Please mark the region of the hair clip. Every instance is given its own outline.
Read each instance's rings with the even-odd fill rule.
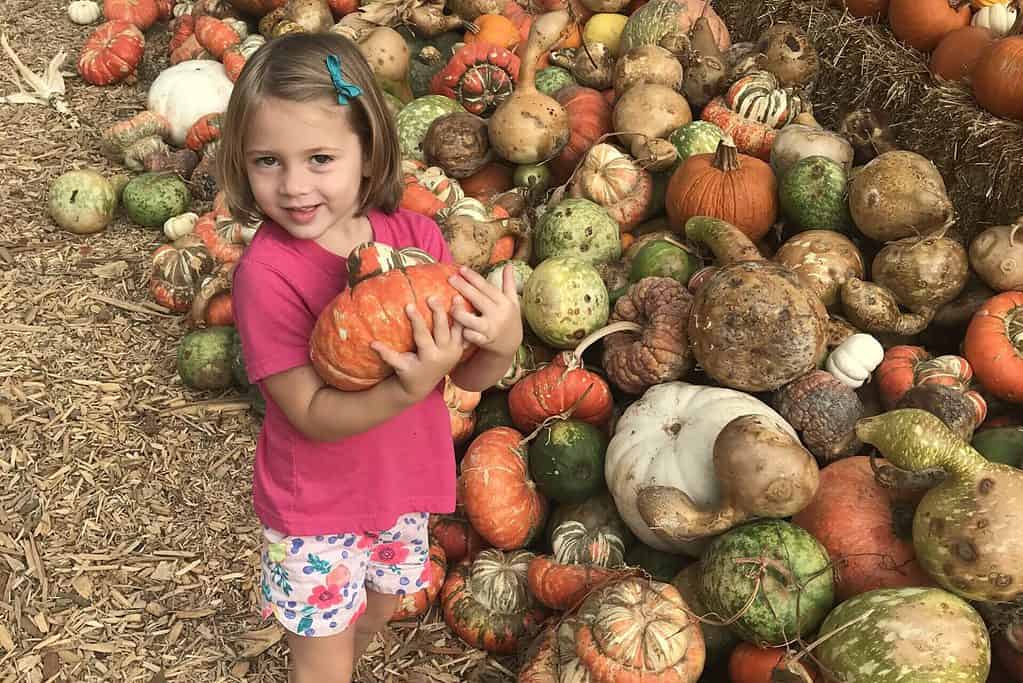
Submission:
[[[344,79],[341,68],[341,62],[338,56],[331,54],[326,59],[326,64],[334,86],[338,95],[338,103],[343,106],[348,104],[350,100],[363,94],[362,88]]]

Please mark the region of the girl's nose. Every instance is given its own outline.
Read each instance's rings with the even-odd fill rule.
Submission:
[[[288,196],[299,196],[306,193],[309,188],[309,178],[307,173],[300,166],[285,169],[282,175],[282,180],[280,188],[281,193]]]

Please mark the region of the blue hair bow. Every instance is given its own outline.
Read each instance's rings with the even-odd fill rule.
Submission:
[[[362,88],[346,80],[342,73],[340,57],[332,54],[326,58],[326,64],[338,96],[338,103],[343,106],[349,104],[350,100],[363,94]]]

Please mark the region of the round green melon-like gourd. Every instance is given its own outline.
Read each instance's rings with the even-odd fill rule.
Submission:
[[[474,437],[492,428],[504,426],[515,428],[508,406],[508,391],[491,391],[484,395],[475,409],[476,422],[474,432]]]
[[[516,291],[521,296],[525,283],[533,272],[532,267],[524,261],[516,259],[509,259],[497,263],[489,267],[485,272],[485,277],[490,283],[499,288],[503,287],[503,272],[505,267],[510,266],[513,268]]]
[[[561,88],[570,85],[576,84],[576,81],[569,70],[559,66],[549,66],[537,72],[535,79],[535,88],[544,94],[552,97],[555,92]]]
[[[136,223],[148,227],[161,227],[169,219],[187,211],[192,198],[187,185],[177,174],[164,172],[152,172],[136,176],[125,187],[122,193],[122,202],[128,217]]]
[[[700,588],[707,607],[726,619],[743,613],[730,627],[740,637],[761,647],[777,647],[813,633],[834,605],[834,578],[827,550],[805,530],[788,522],[773,519],[757,521],[734,528],[714,539],[701,560]]]
[[[531,476],[543,494],[560,503],[580,503],[604,490],[604,459],[607,443],[607,439],[602,432],[591,424],[579,420],[567,419],[557,421],[542,429],[530,443],[528,452]]]
[[[382,92],[383,97],[387,110],[391,115],[392,119],[396,119],[397,116],[403,108],[405,103],[396,96],[388,92]]]
[[[48,211],[53,220],[62,228],[74,234],[91,234],[103,230],[112,220],[117,204],[117,194],[109,181],[97,172],[84,169],[67,172],[57,178],[49,188],[48,199]]]
[[[609,315],[609,303],[607,290],[597,270],[589,263],[578,258],[566,256],[547,259],[539,264],[527,281],[522,294],[522,306],[530,328],[548,346],[558,349],[574,348],[579,341],[606,323]]]
[[[428,95],[414,99],[405,105],[396,117],[396,126],[398,134],[400,150],[403,158],[425,161],[424,151],[422,145],[428,130],[434,120],[446,114],[466,111],[458,101],[441,95]]]
[[[646,277],[656,276],[673,278],[685,285],[700,266],[699,259],[682,247],[665,240],[652,240],[643,246],[633,258],[629,276],[630,282],[637,282]]]
[[[873,683],[936,683],[940,682],[983,683],[987,680],[991,659],[989,634],[981,617],[966,601],[938,588],[892,588],[869,591],[850,598],[836,607],[826,618],[820,629],[820,643],[814,652],[822,667],[839,681],[869,681]]]
[[[629,17],[621,34],[617,55],[624,55],[634,48],[644,45],[658,45],[670,50],[683,48],[688,33],[699,16],[706,16],[719,48],[723,52],[731,46],[728,29],[723,21],[709,4],[703,0],[652,0],[633,12]]]
[[[691,156],[698,154],[713,154],[717,149],[719,143],[726,137],[726,133],[718,126],[707,121],[697,120],[681,126],[672,132],[668,139],[675,146],[678,156],[675,166],[676,168]]]
[[[533,235],[533,247],[538,261],[561,256],[572,256],[593,264],[615,261],[621,256],[621,243],[619,226],[604,207],[587,199],[569,198],[559,202],[545,212],[537,223]]]
[[[827,229],[842,232],[851,231],[852,221],[848,208],[847,189],[848,178],[844,167],[832,159],[822,156],[810,156],[799,160],[788,171],[782,179],[779,188],[780,206],[785,217],[800,231],[815,229]]]
[[[234,346],[237,333],[233,326],[213,326],[188,333],[181,340],[178,348],[177,363],[178,374],[184,385],[191,388],[216,390],[228,388],[234,380],[235,351]]]
[[[712,617],[705,621],[699,623],[705,640],[707,665],[711,665],[727,658],[740,640],[727,626],[718,626]],[[694,562],[681,570],[669,581],[679,592],[690,608],[693,613],[699,617],[705,617],[711,611],[705,607],[699,587],[701,567],[699,562]]]

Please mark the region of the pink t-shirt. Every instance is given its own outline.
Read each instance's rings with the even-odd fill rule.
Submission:
[[[266,401],[266,413],[256,449],[253,489],[254,509],[262,524],[289,535],[314,535],[347,532],[383,531],[392,527],[400,514],[415,512],[451,513],[455,505],[455,463],[449,416],[440,385],[427,398],[393,418],[361,434],[331,443],[308,440],[294,427],[262,387],[261,379],[309,363],[309,339],[321,310],[347,286],[347,261],[310,240],[297,240],[272,221],[265,221],[244,253],[235,272],[232,302],[250,381],[259,384]],[[397,248],[414,246],[422,249],[441,262],[451,262],[451,255],[435,222],[423,215],[402,209],[390,215],[372,209],[368,214],[375,240]]]

